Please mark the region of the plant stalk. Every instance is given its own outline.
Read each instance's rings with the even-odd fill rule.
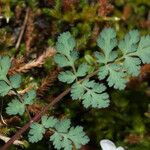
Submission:
[[[36,117],[34,117],[26,124],[12,137],[11,138],[5,145],[1,147],[1,150],[7,150],[15,140],[19,139],[22,134],[28,129],[33,122],[38,122],[36,121],[40,120],[41,117],[43,113],[49,109],[49,107],[53,106],[54,105],[58,102],[65,96],[70,92],[71,88],[68,88],[63,92],[50,103],[39,113],[34,116]]]
[[[35,117],[34,117],[26,124],[13,136],[11,138],[4,146],[2,146],[0,150],[7,150],[15,140],[18,140],[23,133],[28,129],[33,122],[35,122],[39,121],[43,114],[44,113],[51,107],[55,105],[57,103],[62,100],[62,98],[68,94],[71,90],[71,87],[68,88],[64,91],[51,102],[45,107],[43,108],[41,112],[35,115]],[[95,76],[98,72],[98,70],[96,70],[96,71],[88,75],[83,79],[78,82],[82,82],[82,81],[90,78],[91,77]]]

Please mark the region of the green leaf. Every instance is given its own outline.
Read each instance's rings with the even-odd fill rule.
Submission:
[[[56,54],[54,57],[54,61],[61,67],[71,66],[71,64],[69,60],[63,55],[59,54]]]
[[[141,66],[140,68],[141,60],[139,58],[125,57],[125,59],[123,63],[124,68],[127,70],[127,73],[132,75],[133,76],[138,76],[140,72],[140,70]]]
[[[89,138],[87,137],[83,131],[83,128],[79,126],[75,127],[76,128],[72,127],[70,129],[70,120],[63,120],[65,121],[61,121],[57,124],[59,127],[60,128],[56,127],[56,130],[54,134],[50,137],[50,141],[52,141],[55,148],[59,150],[62,148],[65,150],[72,150],[73,146],[73,144],[76,148],[77,149],[81,148],[81,146],[87,144],[89,142]]]
[[[122,72],[114,71],[116,70],[112,70],[111,69],[110,74],[107,80],[108,82],[108,84],[111,88],[112,86],[116,89],[122,90],[125,89],[126,85],[126,84],[128,81],[125,77],[126,74]]]
[[[95,57],[96,57],[100,67],[99,69],[98,76],[100,80],[107,78],[108,85],[111,87],[113,86],[114,88],[119,89],[121,90],[125,88],[126,84],[128,81],[127,75],[137,76],[140,72],[140,66],[141,62],[140,59],[141,59],[143,63],[149,63],[150,61],[150,50],[149,52],[150,46],[150,36],[143,36],[140,41],[140,35],[138,31],[137,30],[133,30],[126,34],[124,38],[120,41],[118,46],[121,51],[122,51],[123,55],[119,59],[118,56],[118,52],[114,51],[112,51],[114,47],[115,47],[117,43],[116,38],[116,34],[114,30],[110,28],[103,30],[97,40],[97,43],[99,47],[103,50],[103,54],[102,52],[95,52]],[[100,65],[104,63],[104,66]],[[139,41],[139,46],[138,44]],[[115,59],[118,58],[117,60]]]
[[[79,57],[79,53],[78,52],[74,50],[73,52],[72,50],[70,54],[72,63],[74,63]]]
[[[137,52],[135,54],[141,59],[143,63],[150,63],[150,35],[146,35],[148,36],[142,36],[139,43],[137,50]]]
[[[126,34],[123,40],[119,42],[119,47],[122,51],[124,55],[123,56],[125,59],[123,65],[125,66],[122,66],[126,69],[127,73],[132,74],[130,75],[137,76],[140,72],[140,68],[141,60],[140,62],[139,57],[141,59],[143,63],[150,63],[150,43],[150,36],[144,36],[140,38],[139,32],[137,30],[133,30]],[[137,55],[139,58],[135,58]],[[138,43],[138,41],[139,42],[139,46]],[[140,40],[140,43],[139,41]]]
[[[12,76],[11,75],[10,80],[11,84],[13,88],[19,88],[21,83],[21,76],[18,74],[16,74]]]
[[[73,51],[74,48],[76,44],[74,39],[70,33],[71,32],[65,32],[61,34],[60,35],[58,38],[58,40],[56,44],[56,48],[58,52],[66,56],[70,56],[70,52]]]
[[[56,123],[58,124],[55,125],[55,129],[59,132],[65,132],[63,133],[68,132],[68,130],[70,127],[70,125],[71,123],[69,119],[66,119],[62,120]]]
[[[70,71],[64,71],[66,72],[62,72],[58,75],[58,79],[63,82],[70,83],[72,83],[76,78],[76,76]]]
[[[89,68],[87,64],[83,63],[80,65],[79,66],[76,74],[78,77],[82,77],[85,76],[88,71]]]
[[[118,56],[117,52],[113,51],[111,52],[110,53],[110,54],[107,59],[108,59],[106,62],[106,58],[105,55],[99,52],[95,52],[94,54],[96,58],[100,65],[101,64],[106,64],[104,63],[108,62],[106,63],[114,61]]]
[[[14,75],[10,77],[10,82],[11,86],[9,85],[4,81],[0,81],[0,95],[3,96],[7,95],[9,91],[13,88],[18,88],[20,86],[21,80],[21,76],[18,74]]]
[[[61,34],[58,38],[58,40],[56,44],[56,47],[58,54],[55,55],[54,59],[57,64],[61,67],[71,66],[72,67],[74,66],[74,62],[78,59],[78,51],[77,53],[74,49],[75,45],[75,41],[71,34],[69,32],[65,32]]]
[[[40,141],[43,137],[43,135],[45,132],[45,128],[40,124],[36,123],[32,123],[30,127],[30,130],[28,136],[30,142],[33,143]]]
[[[118,56],[117,52],[113,51],[113,48],[115,48],[117,44],[116,35],[116,33],[114,29],[110,28],[105,28],[100,34],[97,40],[97,43],[99,47],[103,50],[103,53],[99,52],[95,52],[95,57],[97,58],[97,62],[101,65],[101,64],[105,64],[105,66],[100,66],[99,72],[98,75],[100,80],[106,78],[107,75],[108,77],[109,71],[109,67],[108,69],[107,65],[109,62],[113,62]],[[89,99],[90,98],[89,95],[86,95],[86,99]],[[88,101],[89,103],[89,100]]]
[[[69,137],[64,136],[63,139],[62,144],[62,148],[63,146],[64,150],[72,150],[73,149],[72,142],[72,141],[67,138]]]
[[[9,69],[11,66],[11,61],[9,57],[7,56],[1,57],[0,55],[0,80],[5,80],[7,74]]]
[[[24,102],[24,103],[29,105],[33,104],[34,100],[36,97],[36,92],[33,90],[32,90],[28,92],[23,96]]]
[[[55,149],[60,150],[62,148],[63,148],[62,142],[63,138],[63,136],[60,136],[62,135],[57,132],[56,132],[50,137],[50,141],[52,141],[54,146],[54,148],[57,148]]]
[[[106,89],[106,87],[102,84],[95,83],[95,81],[85,81],[84,83],[83,81],[83,86],[86,87],[87,91],[86,92],[82,97],[83,101],[82,102],[84,106],[84,107],[89,108],[87,107],[92,106],[94,108],[103,108],[108,107],[109,103],[109,95],[105,92],[104,92]]]
[[[56,132],[50,137],[50,141],[52,141],[54,145],[55,148],[58,149],[64,148],[66,150],[72,150],[72,142],[67,138],[67,134],[70,127],[71,122],[70,121],[69,119],[63,119],[65,120],[58,121],[55,126]]]
[[[107,90],[106,89],[106,88],[103,84],[99,84],[94,81],[92,81],[86,80],[81,83],[77,83],[73,85],[71,91],[71,95],[73,99],[79,99],[79,98],[83,100],[82,102],[85,108],[87,108],[91,106],[94,108],[104,108],[108,106],[109,104],[109,97],[107,93],[103,91]],[[80,91],[78,94],[79,89]]]
[[[97,60],[101,65],[101,63],[104,64],[105,62],[105,55],[104,54],[99,52],[95,52],[94,54]]]
[[[114,29],[110,28],[105,28],[105,30],[104,28],[98,37],[97,42],[97,43],[99,47],[103,50],[104,55],[100,54],[102,58],[103,57],[105,56],[105,63],[111,61],[109,60],[110,56],[108,55],[111,55],[111,51],[112,51],[115,46],[116,48],[117,42],[116,37],[116,33]]]
[[[107,65],[103,66],[99,68],[98,76],[99,80],[103,80],[104,79],[108,76],[109,72],[109,69]]]
[[[85,91],[84,86],[83,88],[82,84],[78,83],[74,83],[71,88],[71,96],[73,100],[80,99],[81,99],[81,98],[83,95]]]
[[[111,88],[112,86],[116,89],[120,89],[120,90],[124,89],[128,80],[126,77],[126,73],[124,72],[122,67],[119,65],[115,64],[112,64],[104,66],[99,69],[98,77],[100,80],[103,79],[108,76],[107,80],[108,82],[108,84]]]
[[[8,85],[5,81],[0,81],[0,96],[4,96],[8,94],[8,93],[12,88],[12,87]]]
[[[42,121],[42,125],[46,128],[50,128],[54,127],[57,122],[59,121],[53,117],[44,116],[43,115],[41,119]]]
[[[125,35],[124,39],[120,41],[118,47],[120,48],[124,55],[128,53],[129,53],[133,52],[137,50],[137,44],[139,40],[140,36],[139,32],[137,31],[139,30],[131,30],[130,32]]]
[[[8,103],[8,107],[6,109],[7,114],[12,115],[17,115],[15,114],[23,115],[23,114],[25,111],[25,105],[18,100],[19,99],[16,99],[12,100],[12,101]]]
[[[71,127],[68,133],[69,140],[70,138],[72,142],[73,140],[73,142],[77,149],[78,149],[83,145],[87,144],[89,141],[89,139],[85,134],[83,130],[83,127],[79,126],[75,127],[76,128],[72,127]]]

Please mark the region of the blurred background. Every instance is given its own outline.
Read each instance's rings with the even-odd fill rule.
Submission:
[[[65,31],[70,31],[77,41],[77,49],[81,54],[81,61],[85,61],[88,63],[94,63],[91,56],[94,51],[99,49],[96,45],[96,40],[98,35],[104,27],[113,27],[117,32],[117,37],[122,38],[130,29],[137,29],[140,31],[141,35],[150,34],[150,0],[0,0],[0,55],[8,55],[13,59],[13,64],[9,74],[13,74],[17,72],[22,74],[24,80],[21,88],[26,90],[31,87],[37,88],[38,102],[30,107],[30,111],[33,115],[41,110],[43,105],[45,105],[60,93],[67,86],[57,81],[57,76],[60,70],[53,61],[46,52],[51,46],[55,46],[55,43],[59,34]],[[51,115],[55,115],[59,118],[70,118],[73,125],[82,125],[87,133],[91,140],[89,144],[83,147],[82,150],[100,150],[99,141],[105,138],[112,140],[117,145],[122,145],[128,150],[150,150],[150,65],[147,64],[142,67],[139,77],[131,78],[125,90],[121,91],[112,89],[108,89],[111,99],[111,103],[109,107],[105,109],[84,109],[80,102],[76,102],[72,101],[68,94],[61,103],[47,112]],[[1,112],[3,111],[3,118],[8,125],[4,125],[1,119],[0,122],[0,134],[10,137],[27,121],[27,116],[25,115],[21,117],[15,116],[12,117],[5,114],[5,107],[10,98],[9,96],[5,98],[0,98],[1,104]],[[34,149],[39,150],[53,150],[52,142],[51,144],[48,139],[50,133],[46,133],[45,137],[42,141],[35,144],[29,144],[27,141],[27,133],[22,138],[24,144],[20,146],[11,146],[10,150],[18,150],[25,149],[30,150]],[[37,60],[42,55],[43,61],[32,65],[28,63],[35,59]],[[24,68],[25,64],[28,64],[28,68]],[[4,144],[3,141],[0,140],[0,144]]]

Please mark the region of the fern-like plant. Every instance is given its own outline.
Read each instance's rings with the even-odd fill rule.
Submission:
[[[116,89],[122,90],[125,88],[128,81],[131,76],[138,76],[140,72],[141,64],[150,63],[150,35],[140,37],[138,30],[133,30],[126,34],[124,38],[118,42],[115,30],[111,28],[105,28],[100,34],[97,39],[97,44],[100,50],[96,52],[91,56],[96,63],[94,67],[86,61],[79,63],[80,55],[75,49],[76,43],[74,38],[69,32],[65,32],[60,35],[56,44],[57,53],[54,57],[54,61],[58,64],[59,67],[63,67],[64,71],[60,72],[58,79],[62,82],[69,84],[71,84],[69,88],[59,95],[54,101],[49,104],[38,114],[33,118],[31,118],[30,113],[28,109],[28,105],[32,105],[36,99],[36,92],[32,90],[28,92],[21,96],[16,90],[20,87],[21,81],[21,76],[18,74],[12,76],[8,76],[8,71],[11,66],[11,61],[9,57],[5,56],[0,58],[0,95],[3,96],[7,95],[10,91],[14,92],[16,96],[8,103],[6,110],[7,114],[12,115],[23,115],[26,111],[29,116],[30,121],[20,130],[11,138],[11,140],[2,147],[2,150],[6,149],[12,143],[24,132],[30,127],[30,130],[28,136],[30,142],[33,143],[42,140],[43,136],[48,129],[52,134],[49,139],[53,144],[56,149],[60,149],[71,150],[75,147],[77,149],[89,142],[89,138],[88,137],[83,130],[83,127],[80,126],[72,127],[69,119],[59,120],[53,116],[49,116],[43,115],[48,109],[63,98],[67,94],[71,91],[71,96],[73,100],[80,100],[85,108],[105,108],[109,106],[110,101],[110,97],[107,91],[107,87],[113,87]],[[97,75],[99,80],[91,79],[90,78]]]
[[[97,42],[98,47],[99,45],[100,51],[94,53],[97,64],[97,70],[94,70],[94,75],[97,74],[100,81],[105,79],[109,87],[113,87],[116,89],[123,90],[126,86],[126,84],[131,76],[135,76],[139,75],[141,66],[139,65],[146,63],[150,63],[150,36],[144,36],[140,37],[138,30],[133,30],[126,34],[122,40],[118,42],[116,37],[116,33],[114,29],[110,28],[105,28],[98,37]],[[73,70],[66,70],[60,73],[58,77],[60,81],[65,82],[69,84],[75,82],[71,87],[71,96],[73,100],[81,99],[83,104],[86,108],[91,106],[92,107],[103,108],[108,107],[109,103],[109,96],[106,90],[106,85],[95,82],[97,81],[87,79],[91,76],[85,77],[90,70],[89,69],[93,66],[90,66],[85,63],[83,63],[78,66],[78,60],[79,54],[75,50],[75,41],[69,32],[65,32],[59,36],[58,41],[56,44],[56,47],[58,54],[56,54],[54,59],[57,64],[61,67],[71,67]]]

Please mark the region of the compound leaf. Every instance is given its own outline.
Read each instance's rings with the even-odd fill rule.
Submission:
[[[78,150],[82,145],[83,145],[89,142],[89,138],[87,137],[83,131],[83,128],[79,126],[75,127],[76,128],[72,127],[70,129],[70,120],[66,119],[66,120],[58,122],[57,126],[58,124],[59,126],[59,130],[56,125],[56,128],[55,126],[56,131],[54,133],[50,138],[50,141],[52,141],[55,148],[59,150],[62,148],[65,150],[72,150],[73,146],[72,147],[73,143]]]
[[[63,82],[70,83],[72,83],[76,78],[76,76],[70,71],[63,71],[65,72],[61,72],[58,76],[58,79]]]
[[[87,144],[89,141],[89,139],[87,135],[86,137],[84,130],[83,132],[83,127],[79,126],[75,126],[77,127],[71,127],[68,133],[69,140],[70,138],[72,142],[73,140],[73,142],[77,149],[78,149],[83,145]]]
[[[43,116],[42,115],[41,122],[42,120],[42,125],[46,128],[51,128],[55,126],[55,124],[59,121],[53,117]]]
[[[32,123],[31,127],[30,125],[30,130],[28,135],[29,141],[33,143],[36,142],[40,141],[43,137],[43,135],[45,132],[47,128],[49,128],[54,132],[52,136],[50,137],[50,141],[52,141],[55,148],[59,150],[63,148],[65,150],[72,150],[74,144],[78,150],[82,145],[83,145],[89,142],[89,139],[85,134],[82,127],[78,126],[74,128],[75,127],[70,127],[71,122],[70,121],[69,119],[65,119],[60,121],[54,118],[55,117],[42,116],[41,121],[42,124],[36,123]]]
[[[71,91],[71,95],[73,99],[79,99],[79,98],[83,100],[82,102],[84,106],[85,107],[87,108],[91,106],[95,108],[104,108],[108,106],[109,104],[109,97],[107,93],[103,91],[107,90],[106,89],[106,88],[103,84],[99,84],[94,81],[92,81],[86,80],[81,83],[75,83],[72,87]],[[78,94],[79,89],[80,91]]]
[[[43,137],[43,135],[45,132],[45,127],[44,129],[43,125],[36,123],[32,123],[30,127],[30,130],[28,136],[30,142],[33,143],[40,141]]]
[[[82,97],[83,101],[82,102],[85,108],[89,108],[87,107],[92,106],[94,108],[103,108],[108,107],[109,103],[109,95],[105,92],[103,92],[107,89],[106,88],[103,84],[99,84],[94,81],[85,81],[84,83],[83,81],[83,86],[86,87],[87,91],[85,93]]]
[[[72,142],[67,138],[67,134],[70,127],[71,122],[70,121],[69,119],[63,119],[65,120],[58,121],[55,126],[56,132],[50,137],[50,141],[52,141],[54,145],[55,148],[58,149],[64,148],[66,150],[72,150]]]
[[[25,111],[25,105],[18,100],[19,99],[16,99],[12,100],[12,101],[8,103],[8,107],[6,109],[7,114],[12,115],[17,115],[15,114],[23,115],[23,114]]]

